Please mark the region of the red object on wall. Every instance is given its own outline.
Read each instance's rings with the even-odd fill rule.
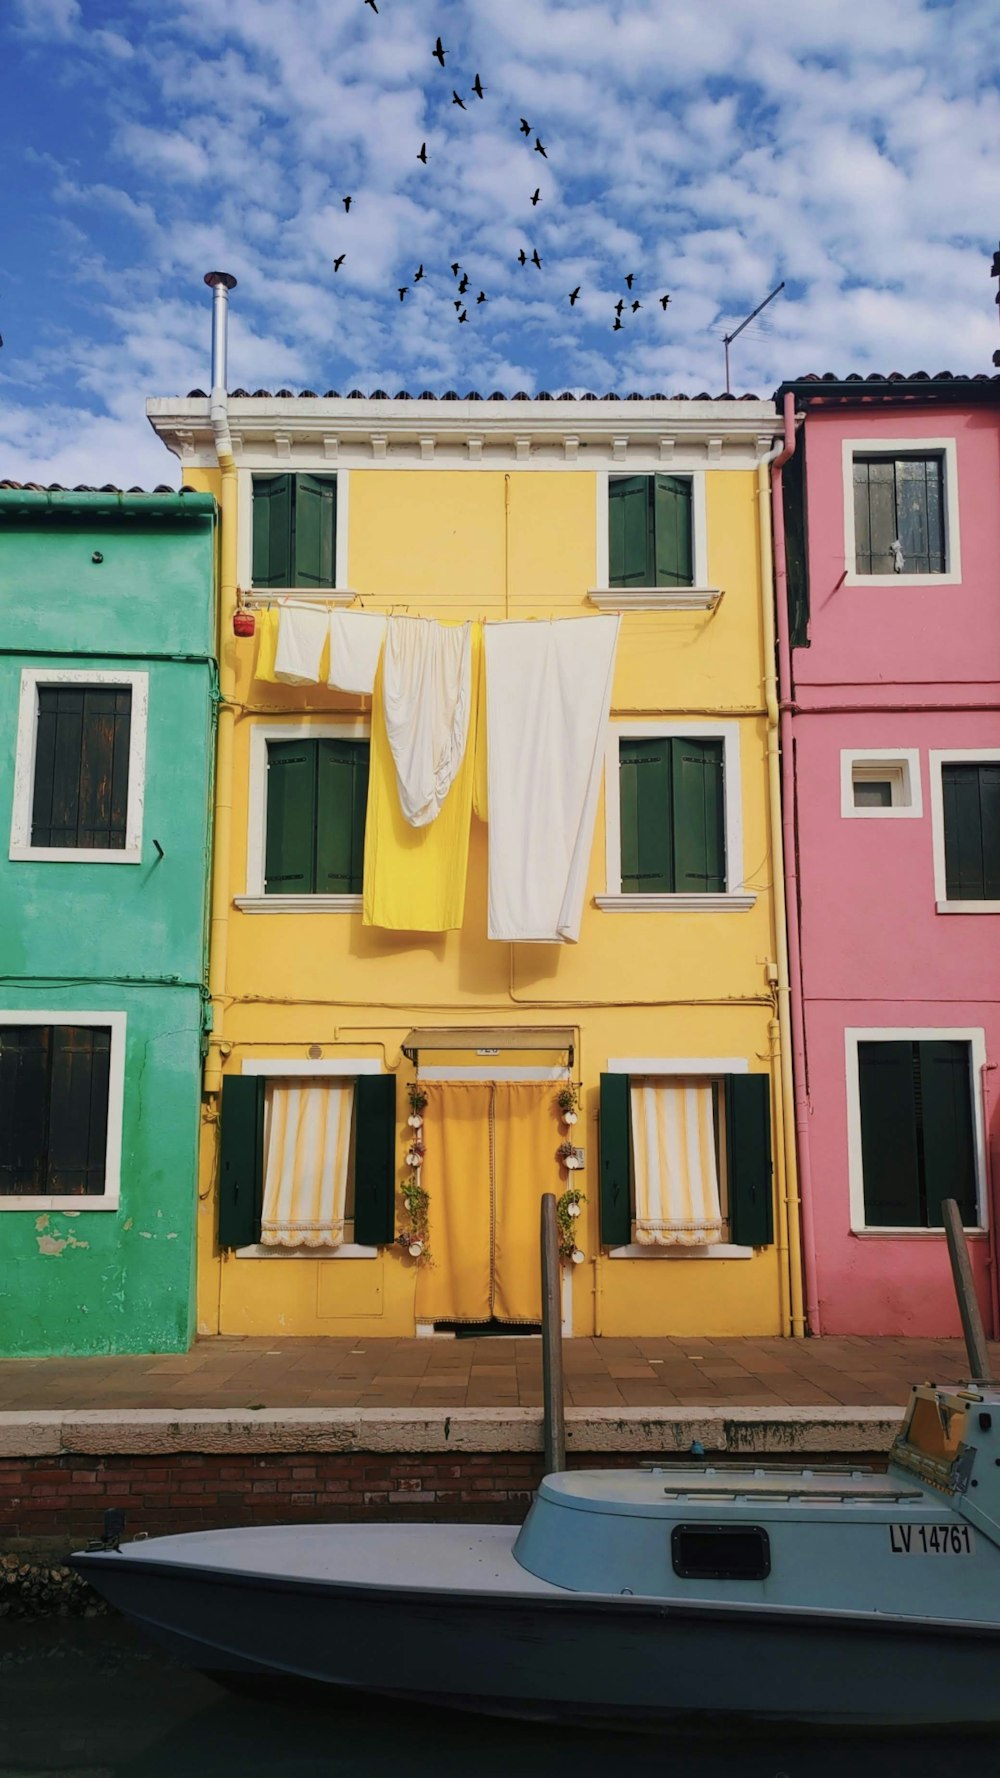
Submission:
[[[245,609],[238,609],[233,616],[233,628],[235,636],[253,636],[255,632],[255,614]]]

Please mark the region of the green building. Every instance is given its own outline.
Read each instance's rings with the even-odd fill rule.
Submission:
[[[7,829],[0,851],[0,1355],[173,1351],[187,1348],[194,1329],[194,1251],[201,1060],[205,1037],[207,914],[213,743],[217,688],[214,630],[216,503],[209,493],[41,489],[0,482],[0,835]]]

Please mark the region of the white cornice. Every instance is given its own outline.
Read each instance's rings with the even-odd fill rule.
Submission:
[[[524,469],[567,470],[632,467],[650,472],[658,468],[752,467],[767,453],[779,426],[773,401],[466,401],[276,397],[231,397],[228,416],[242,466],[251,469],[283,465],[356,467],[496,469],[514,465]],[[213,467],[215,456],[208,398],[147,400],[146,413],[156,433],[185,466]]]

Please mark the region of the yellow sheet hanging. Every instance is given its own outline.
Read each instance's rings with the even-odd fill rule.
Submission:
[[[268,606],[256,611],[257,631],[257,648],[254,672],[254,676],[258,681],[276,684],[280,683],[276,678],[274,669],[278,635],[278,611],[276,606]]]
[[[473,697],[465,755],[436,819],[424,828],[414,828],[407,821],[400,806],[395,767],[385,728],[382,697],[382,666],[380,662],[375,681],[363,880],[363,924],[396,930],[436,932],[461,928],[463,922],[476,755],[474,740],[477,730],[481,681],[482,627],[474,624],[471,637]]]
[[[540,1322],[541,1316],[540,1261],[540,1203],[543,1192],[554,1191],[557,1197],[563,1188],[556,1153],[562,1138],[555,1101],[556,1082],[497,1082],[493,1089],[495,1215],[492,1312],[498,1320]]]

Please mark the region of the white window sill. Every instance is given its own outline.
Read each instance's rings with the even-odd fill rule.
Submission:
[[[754,1248],[746,1246],[720,1242],[698,1246],[653,1247],[634,1243],[611,1249],[606,1256],[610,1259],[674,1260],[683,1259],[723,1259],[744,1260],[753,1258]]]
[[[263,607],[281,601],[322,605],[327,604],[338,606],[349,605],[359,597],[358,593],[348,588],[299,588],[291,587],[278,589],[249,589],[246,595],[246,604],[250,609]]]
[[[13,861],[60,862],[87,864],[126,864],[137,865],[142,863],[141,847],[136,846],[114,849],[34,847],[29,845],[11,844],[8,857]]]
[[[30,1196],[10,1195],[0,1196],[0,1211],[56,1211],[76,1214],[93,1211],[108,1211],[117,1212],[120,1203],[116,1194],[105,1194],[101,1196],[85,1197],[79,1195],[69,1196],[37,1195]]]
[[[842,808],[842,817],[850,819],[885,819],[922,818],[922,808],[908,805],[873,807],[850,806]]]
[[[894,1239],[899,1238],[924,1240],[931,1239],[944,1241],[945,1237],[945,1228],[890,1227],[874,1226],[870,1227],[853,1228],[851,1232],[852,1236],[863,1239]],[[973,1239],[984,1239],[988,1232],[983,1226],[966,1227],[964,1232],[967,1237]]]
[[[724,596],[722,589],[707,587],[663,587],[631,588],[592,588],[588,590],[587,599],[604,613],[625,613],[650,610],[714,610]]]
[[[855,587],[896,587],[919,588],[927,586],[953,585],[961,584],[961,575],[953,572],[937,573],[907,573],[904,567],[903,572],[888,574],[863,574],[855,572],[847,572],[844,585]]]
[[[993,914],[1000,913],[1000,900],[964,900],[944,901],[940,900],[936,902],[936,911],[940,914]]]
[[[339,895],[246,895],[234,897],[234,906],[244,913],[255,914],[316,914],[327,913],[356,914],[362,911],[363,900],[360,894]]]
[[[345,1243],[336,1248],[279,1247],[254,1244],[235,1250],[235,1257],[239,1259],[310,1259],[314,1260],[357,1259],[365,1260],[377,1258],[380,1250],[376,1247]]]
[[[690,911],[709,912],[743,912],[753,908],[757,898],[755,894],[740,893],[670,894],[609,893],[593,897],[595,905],[604,911],[642,913],[667,911],[682,912]]]

